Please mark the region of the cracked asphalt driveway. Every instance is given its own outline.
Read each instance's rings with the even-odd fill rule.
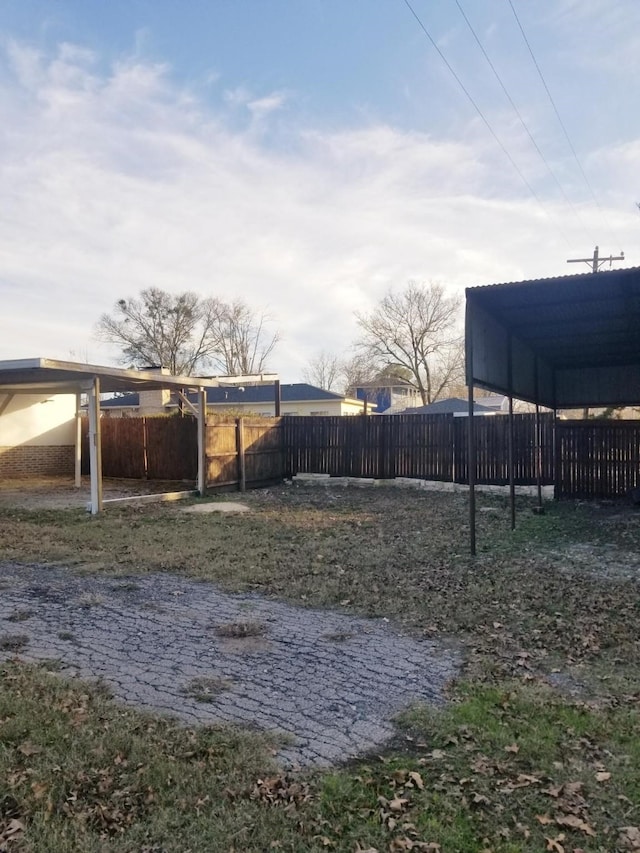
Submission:
[[[252,594],[227,594],[210,584],[163,573],[128,578],[77,574],[61,568],[1,564],[0,657],[8,658],[22,642],[19,657],[32,661],[55,659],[62,661],[64,673],[90,679],[102,678],[117,699],[147,710],[169,714],[191,725],[224,722],[247,725],[287,736],[278,755],[283,766],[329,765],[382,747],[394,735],[393,716],[414,702],[441,703],[445,683],[456,674],[459,662],[454,651],[438,643],[401,634],[386,620],[362,618],[330,611],[300,608]]]

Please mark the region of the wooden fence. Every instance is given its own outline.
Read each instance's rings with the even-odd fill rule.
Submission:
[[[462,483],[468,482],[468,419],[437,415],[384,415],[370,418],[350,417],[285,417],[283,421],[287,470],[291,473],[320,473],[345,476],[383,478],[404,477]],[[501,416],[475,418],[475,430],[478,482],[490,484],[505,484],[509,481],[508,462],[509,418]],[[535,432],[535,414],[514,416],[514,471],[516,484],[535,484],[537,467]],[[541,433],[541,467],[543,484],[554,483],[553,456],[553,416],[546,414],[540,417]]]
[[[293,417],[227,420],[208,418],[206,431],[207,485],[249,487],[276,481],[302,472],[381,479],[400,477],[467,483],[468,419],[449,416],[406,415],[365,417]],[[537,452],[535,415],[515,415],[513,421],[514,475],[515,484],[534,485],[539,464],[542,484],[554,484],[556,497],[617,497],[640,485],[640,421],[555,421],[549,413],[540,417],[540,444]],[[102,419],[103,472],[106,477],[140,478],[195,481],[197,466],[197,426],[193,417]],[[475,417],[477,483],[505,485],[508,481],[509,418],[503,416]],[[88,443],[85,436],[84,465],[88,464]]]
[[[556,430],[556,467],[555,494],[556,498],[613,498],[625,495],[631,489],[640,486],[640,421],[620,420],[557,421]]]
[[[104,477],[161,480],[176,480],[195,481],[197,476],[197,428],[195,418],[158,416],[134,418],[105,418],[101,419],[103,472]],[[207,486],[214,487],[237,485],[243,488],[283,479],[285,475],[280,419],[230,420],[209,418],[206,426]],[[83,472],[88,473],[89,456],[88,439],[88,422],[86,418],[83,429]]]

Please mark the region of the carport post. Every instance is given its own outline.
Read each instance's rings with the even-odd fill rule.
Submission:
[[[89,391],[88,400],[89,424],[90,431],[89,438],[90,462],[91,494],[91,514],[95,515],[101,511],[103,502],[102,489],[102,462],[100,416],[100,380],[98,376],[94,376],[92,385]]]
[[[471,378],[468,388],[468,429],[467,434],[468,438],[467,469],[469,492],[469,515],[470,537],[470,552],[472,556],[476,556],[476,517],[475,494],[476,464],[475,430],[474,409],[474,384]],[[473,377],[472,352],[469,346],[468,355],[468,376]]]
[[[513,359],[512,336],[508,336],[508,388],[509,394],[508,399],[509,403],[508,420],[508,470],[511,524],[511,529],[514,530],[516,525],[515,492],[514,449],[514,431],[513,408]]]
[[[76,410],[75,419],[76,423],[75,444],[75,487],[80,488],[82,483],[81,480],[81,459],[82,437],[81,403],[81,394],[79,391],[76,395]]]
[[[197,487],[200,497],[206,496],[207,478],[206,435],[206,389],[200,387],[197,392],[197,430],[198,456]]]
[[[511,529],[514,530],[516,526],[515,486],[514,459],[514,430],[513,407],[513,398],[511,394],[509,396],[508,451],[508,470],[509,484],[510,506]]]

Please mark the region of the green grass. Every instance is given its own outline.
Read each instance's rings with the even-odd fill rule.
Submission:
[[[163,850],[168,851],[356,851],[442,850],[457,853],[540,851],[554,838],[567,850],[616,851],[622,829],[640,823],[640,715],[637,708],[595,708],[563,702],[553,692],[514,682],[498,688],[466,684],[456,692],[455,701],[446,709],[413,708],[404,714],[394,749],[333,771],[285,775],[272,763],[274,743],[258,734],[226,727],[192,729],[119,707],[100,690],[60,679],[41,668],[12,662],[0,668],[0,836],[17,820],[22,828],[10,849],[34,852]]]

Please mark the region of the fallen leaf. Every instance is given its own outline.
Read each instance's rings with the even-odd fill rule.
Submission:
[[[420,774],[415,771],[413,771],[408,774],[410,778],[419,790],[424,790],[424,782]]]
[[[396,797],[388,802],[388,807],[394,812],[402,812],[405,808],[409,801],[408,799]]]
[[[520,748],[517,743],[514,743],[510,745],[505,747],[504,750],[505,751],[513,754],[517,754],[520,750]]]
[[[540,824],[544,825],[548,825],[553,823],[553,817],[552,819],[548,813],[543,815],[536,815],[536,819]]]
[[[576,815],[565,814],[555,816],[555,821],[558,826],[567,827],[573,829],[579,830],[592,837],[596,834],[592,827]]]
[[[0,840],[8,840],[13,838],[24,831],[24,824],[19,820],[15,818],[9,820],[0,837]]]
[[[622,850],[629,851],[636,851],[640,850],[640,827],[636,826],[628,826],[620,828],[619,833],[618,844]]]
[[[547,842],[546,851],[553,851],[553,853],[565,853],[565,849],[561,842],[565,840],[565,836],[562,832],[555,838],[550,838],[545,836],[545,841]]]
[[[28,757],[42,752],[42,748],[34,744],[29,741],[26,741],[21,744],[17,748],[20,753]]]
[[[604,782],[610,780],[611,776],[611,772],[600,771],[595,774],[596,781],[600,782]]]

